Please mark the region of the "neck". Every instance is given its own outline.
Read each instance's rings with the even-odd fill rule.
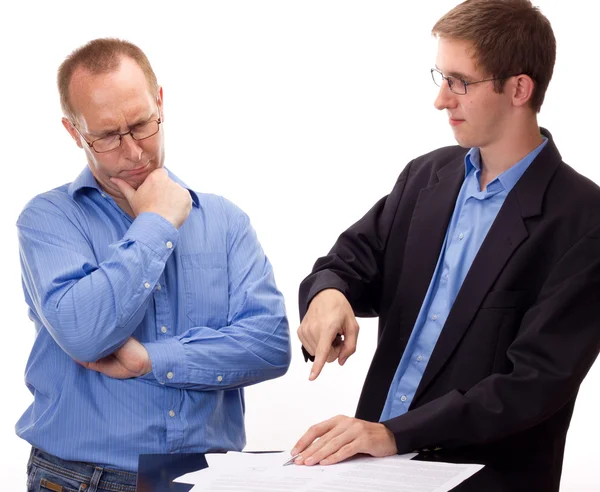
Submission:
[[[482,189],[499,175],[511,168],[541,144],[543,140],[536,119],[529,124],[521,126],[516,125],[510,130],[505,133],[503,138],[488,145],[480,148],[481,162],[481,177],[480,188]]]

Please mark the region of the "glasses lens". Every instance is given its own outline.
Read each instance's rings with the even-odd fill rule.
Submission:
[[[157,133],[159,129],[159,124],[157,120],[153,120],[146,123],[136,126],[132,131],[133,138],[137,140],[140,140],[151,137]]]
[[[463,95],[466,94],[466,86],[463,80],[457,78],[451,77],[450,76],[448,81],[450,86],[451,91],[457,94]]]
[[[109,135],[109,136],[96,140],[92,144],[95,151],[100,153],[109,151],[119,147],[120,143],[120,139],[119,135]]]

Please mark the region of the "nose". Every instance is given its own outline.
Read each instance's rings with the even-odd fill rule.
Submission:
[[[441,85],[436,98],[434,101],[434,107],[439,110],[449,109],[455,108],[457,103],[456,96],[449,88],[446,80],[444,80]]]
[[[121,137],[121,144],[122,150],[127,158],[133,162],[137,162],[141,160],[143,150],[141,148],[136,140],[130,134],[126,134]]]

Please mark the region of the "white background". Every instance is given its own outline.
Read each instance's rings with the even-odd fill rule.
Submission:
[[[85,163],[83,155],[63,128],[55,80],[56,68],[70,51],[94,37],[117,36],[138,44],[149,56],[164,92],[167,165],[194,189],[224,195],[247,211],[274,266],[278,284],[285,296],[293,337],[293,362],[286,377],[247,389],[247,449],[289,449],[309,425],[340,413],[352,415],[375,344],[377,320],[362,320],[358,351],[342,369],[331,363],[316,382],[308,383],[309,367],[303,363],[295,332],[298,323],[297,286],[318,257],[326,253],[340,232],[364,214],[378,198],[389,192],[404,165],[412,158],[440,146],[454,143],[445,115],[432,108],[436,91],[428,70],[434,63],[436,43],[430,36],[431,26],[458,0],[430,0],[426,2],[306,0],[302,1],[108,2],[10,2],[0,15],[2,183],[0,229],[3,233],[0,259],[3,339],[0,369],[5,384],[0,412],[0,487],[4,490],[23,490],[29,446],[14,435],[14,424],[32,400],[22,378],[34,334],[21,289],[15,221],[24,204],[36,194],[73,180]],[[580,172],[600,184],[599,160],[589,147],[596,143],[598,105],[597,20],[589,14],[592,0],[536,0],[553,25],[559,48],[555,73],[539,122],[551,130],[564,159]],[[582,386],[567,442],[562,491],[597,491],[600,478],[597,454],[599,398],[594,390],[600,383],[600,367],[597,363]]]

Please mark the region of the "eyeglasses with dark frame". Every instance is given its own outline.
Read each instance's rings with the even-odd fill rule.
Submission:
[[[122,133],[116,132],[90,142],[87,140],[75,124],[71,123],[87,144],[91,148],[97,153],[105,153],[116,149],[121,146],[122,138],[127,135],[130,135],[136,141],[141,141],[156,135],[159,131],[162,121],[160,117],[157,119],[153,119],[143,123],[136,125],[127,132]]]
[[[441,87],[445,79],[447,81],[450,91],[458,95],[467,95],[467,86],[485,82],[505,79],[521,74],[509,75],[501,77],[490,78],[472,82],[468,82],[460,78],[452,76],[444,76],[442,72],[436,68],[432,68],[431,71],[432,78],[435,84],[440,87]]]

